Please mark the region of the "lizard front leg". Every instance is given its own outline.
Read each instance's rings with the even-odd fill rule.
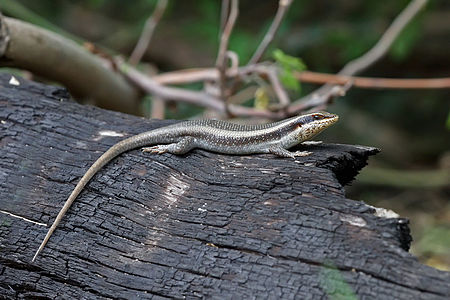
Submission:
[[[184,154],[195,148],[194,138],[192,137],[183,137],[179,142],[170,144],[158,145],[147,147],[142,148],[142,152],[147,152],[161,154],[168,152],[173,154],[180,155]]]

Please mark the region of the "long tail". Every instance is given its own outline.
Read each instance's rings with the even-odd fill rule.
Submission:
[[[146,132],[123,140],[114,145],[98,158],[95,162],[87,171],[78,183],[64,204],[39,247],[32,260],[33,263],[42,250],[66,213],[85,186],[96,173],[104,166],[113,159],[122,153],[132,149],[147,145],[155,144],[159,142],[157,139],[158,135],[156,129],[152,132]]]

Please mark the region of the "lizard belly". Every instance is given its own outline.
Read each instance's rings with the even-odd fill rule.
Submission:
[[[223,143],[218,142],[214,142],[202,140],[196,140],[196,144],[197,148],[205,149],[212,152],[228,154],[242,154],[265,153],[269,153],[268,149],[272,146],[279,143],[277,142],[268,142],[248,143],[244,145],[238,141],[234,142],[233,140],[229,140]]]

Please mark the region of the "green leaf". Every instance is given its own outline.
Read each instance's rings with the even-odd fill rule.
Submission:
[[[275,49],[272,54],[278,65],[280,69],[279,72],[279,77],[282,84],[287,88],[298,92],[302,89],[299,80],[294,76],[295,71],[302,71],[306,69],[306,66],[303,61],[299,58],[291,56],[286,54],[280,49]]]
[[[273,51],[273,56],[276,61],[282,68],[287,69],[298,71],[302,71],[306,69],[306,66],[302,60],[302,59],[285,54],[282,50],[278,49],[277,49]]]
[[[327,294],[329,299],[334,300],[356,300],[358,299],[355,293],[351,287],[347,282],[340,270],[336,267],[332,261],[326,261],[322,267],[319,274],[320,284],[323,291]]]
[[[292,71],[289,71],[285,69],[282,69],[279,76],[280,78],[281,83],[287,88],[296,91],[300,91],[300,87],[301,88],[299,80],[295,77]]]

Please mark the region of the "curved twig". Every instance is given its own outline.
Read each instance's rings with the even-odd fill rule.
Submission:
[[[159,0],[153,13],[147,20],[145,24],[144,29],[139,39],[137,44],[129,58],[129,63],[133,65],[137,65],[142,58],[147,49],[149,45],[155,29],[157,25],[162,17],[166,9],[169,0]]]
[[[279,0],[279,6],[273,21],[270,27],[264,37],[261,43],[247,64],[254,64],[260,61],[261,58],[267,49],[267,48],[272,41],[274,37],[277,32],[282,21],[292,2],[292,0]]]
[[[340,72],[337,74],[351,76],[363,71],[382,57],[392,45],[395,40],[405,27],[412,19],[424,6],[427,2],[427,0],[412,0],[402,12],[398,15],[379,40],[370,50],[360,57],[346,64]],[[293,114],[310,109],[316,106],[328,105],[332,99],[340,95],[333,92],[333,86],[325,85],[310,94],[295,101],[289,108],[289,113]]]

